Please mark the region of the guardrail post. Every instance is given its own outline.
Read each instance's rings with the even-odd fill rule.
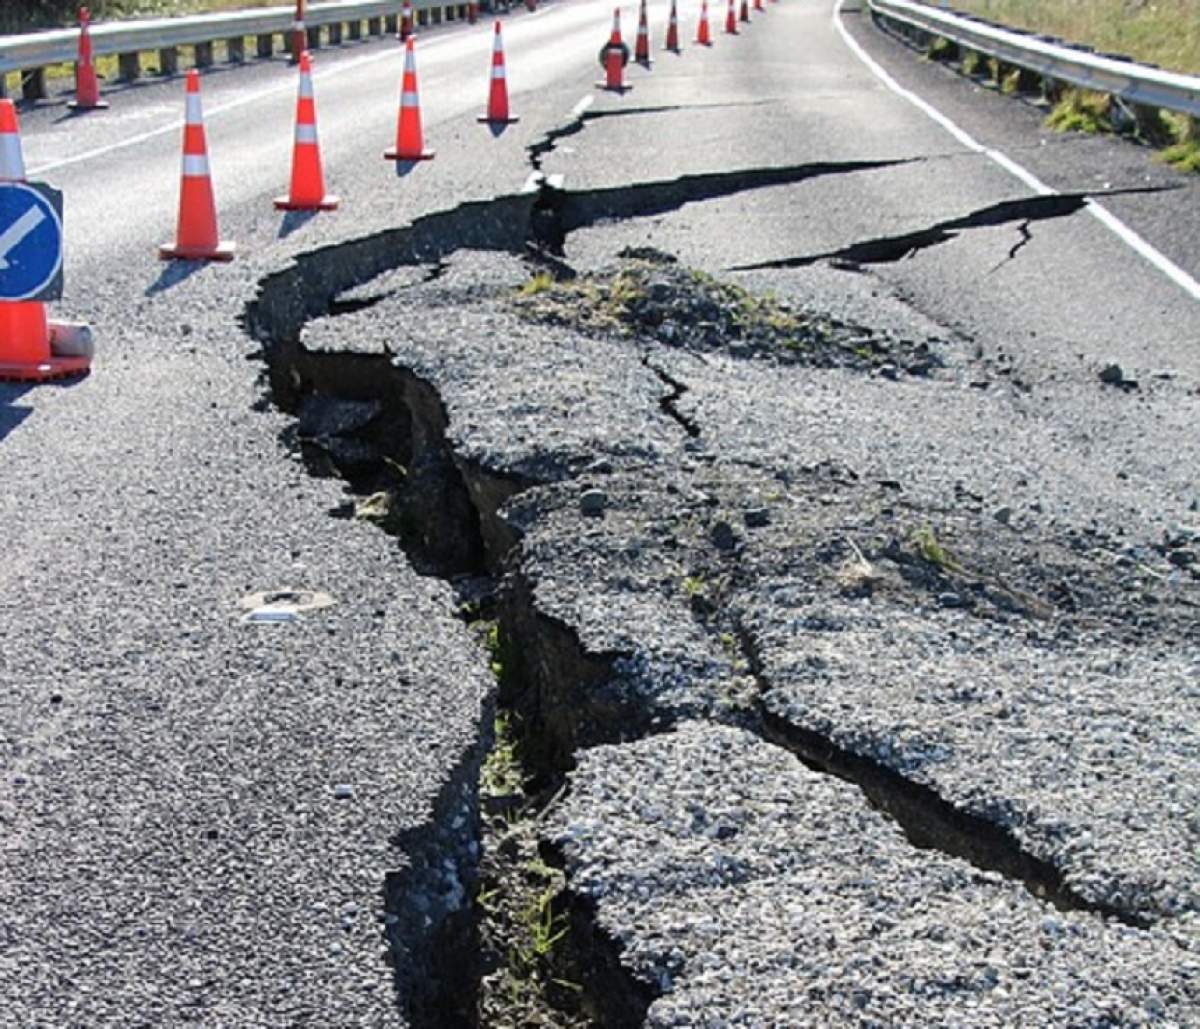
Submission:
[[[245,61],[244,38],[239,36],[226,40],[227,59],[229,63],[241,64]]]
[[[178,48],[172,47],[159,48],[159,69],[161,75],[168,76],[172,76],[178,74]]]
[[[46,99],[45,77],[44,69],[38,68],[21,71],[21,79],[22,97],[27,100]]]
[[[328,38],[329,44],[332,46],[340,45],[342,42],[342,24],[338,22],[333,22],[327,24]]]
[[[384,18],[384,32],[389,35],[396,34],[398,30],[399,15],[386,15]]]
[[[308,49],[312,50],[319,49],[321,45],[321,27],[317,25],[306,27],[306,37]]]
[[[1035,93],[1039,91],[1041,86],[1041,78],[1037,73],[1025,68],[1019,68],[1017,72],[1016,89],[1018,93]]]
[[[196,67],[202,69],[211,67],[214,63],[213,52],[213,46],[211,42],[199,42],[194,45],[194,62]]]
[[[261,34],[257,36],[257,56],[260,58],[269,58],[273,55],[274,45],[274,38],[272,34]]]
[[[118,76],[121,81],[133,81],[140,77],[140,61],[138,52],[122,53],[118,55]]]
[[[361,31],[362,25],[360,19],[354,19],[347,23],[348,34],[350,41],[356,41],[361,39]]]
[[[381,36],[383,31],[382,20],[380,17],[368,18],[367,24],[368,30],[368,34],[372,36]]]

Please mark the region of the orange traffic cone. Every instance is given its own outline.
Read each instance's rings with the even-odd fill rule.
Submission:
[[[412,161],[432,159],[436,152],[424,148],[421,120],[414,47],[415,38],[410,35],[406,42],[405,60],[396,144],[394,149],[386,151],[384,155],[386,159],[400,161]]]
[[[176,242],[159,246],[159,254],[162,259],[205,260],[229,261],[234,257],[234,243],[220,240],[208,159],[200,95],[200,77],[196,69],[187,72],[182,176]]]
[[[294,64],[299,63],[300,55],[307,51],[307,32],[305,24],[305,0],[295,0],[295,12],[290,34],[289,43],[290,58],[289,63]]]
[[[756,11],[764,11],[765,9],[763,5],[762,0],[753,0],[753,9]]]
[[[596,83],[597,88],[622,93],[631,88],[623,82],[623,70],[628,58],[628,49],[622,39],[620,27],[620,13],[618,7],[614,12],[613,26],[609,42],[602,49],[602,63],[606,73],[605,81]]]
[[[748,23],[750,20],[748,0],[741,0],[739,16],[740,21]]]
[[[404,0],[399,30],[396,38],[402,41],[407,41],[408,38],[413,35],[414,26],[413,17],[413,12],[410,0]]]
[[[676,0],[671,0],[671,3],[668,27],[664,49],[676,53],[680,53]]]
[[[88,7],[82,7],[79,12],[80,24],[80,34],[77,61],[75,71],[77,93],[75,100],[69,102],[67,106],[72,109],[81,110],[103,109],[109,107],[108,103],[100,98],[98,81],[93,62],[93,56],[89,30],[90,14]]]
[[[290,187],[289,196],[274,199],[274,206],[280,210],[335,210],[340,202],[338,197],[326,194],[317,131],[315,101],[311,78],[311,59],[307,50],[300,55],[300,81],[298,94]]]
[[[537,8],[536,0],[525,0],[527,10],[530,12],[535,12]]]
[[[725,23],[725,30],[726,34],[737,34],[737,30],[735,6],[735,0],[728,0],[727,13]]]
[[[478,17],[478,13],[479,7],[478,3],[472,2],[467,5],[467,15],[468,23],[472,25],[476,24]]]
[[[711,46],[712,44],[710,31],[708,6],[707,0],[702,0],[700,18],[696,40],[697,44],[705,46]]]
[[[501,22],[497,19],[494,25],[494,37],[489,96],[488,108],[486,113],[478,117],[478,121],[493,124],[509,124],[519,121],[518,117],[510,113],[506,80],[506,72],[501,31]]]
[[[38,382],[86,373],[90,365],[90,331],[81,326],[70,327],[48,322],[45,303],[38,301],[0,301],[0,381]],[[0,182],[22,183],[26,180],[15,105],[11,100],[0,100]],[[87,334],[88,347],[86,353],[69,356],[55,354],[52,346],[56,331],[65,329]],[[3,260],[0,268],[7,268],[7,260]]]
[[[635,60],[648,68],[651,63],[649,35],[647,17],[646,0],[641,0],[637,35],[635,43]]]

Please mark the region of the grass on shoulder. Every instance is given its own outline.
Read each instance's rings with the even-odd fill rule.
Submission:
[[[1195,0],[1027,0],[952,0],[952,8],[1003,23],[1089,45],[1099,50],[1124,53],[1140,61],[1187,73],[1200,74],[1200,21]]]

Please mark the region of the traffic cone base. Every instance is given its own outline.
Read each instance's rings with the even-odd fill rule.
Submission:
[[[477,122],[481,123],[498,124],[511,124],[519,122],[520,117],[515,115],[510,115],[503,119],[493,118],[486,114],[477,115]]]
[[[33,301],[5,302],[0,307],[0,381],[21,382],[41,382],[88,374],[91,362],[90,353],[56,354],[54,350],[55,328],[64,330],[69,327],[46,321],[45,304]],[[74,327],[75,335],[79,334],[78,327]]]
[[[94,103],[81,103],[76,100],[71,100],[66,105],[69,109],[82,111],[106,109],[110,107],[110,102],[103,100],[99,100]]]
[[[0,362],[0,381],[13,382],[44,382],[85,375],[90,371],[90,359],[79,357],[50,358],[35,364],[23,364]]]
[[[63,379],[89,374],[91,362],[89,358],[81,357],[51,357],[35,364],[8,363],[0,361],[0,381],[15,382],[43,382]]]
[[[288,211],[316,210],[323,211],[330,211],[338,208],[341,198],[333,195],[327,195],[319,201],[313,202],[305,202],[293,201],[288,195],[275,198],[273,202],[274,206],[277,210]]]
[[[159,248],[159,258],[165,260],[177,259],[182,260],[195,260],[230,261],[234,259],[236,250],[236,244],[229,241],[219,241],[214,247],[201,250],[179,245],[175,243],[162,244]]]
[[[399,162],[408,161],[419,161],[433,159],[436,155],[436,151],[428,149],[424,149],[417,153],[403,153],[394,148],[385,151],[384,156],[385,159]]]

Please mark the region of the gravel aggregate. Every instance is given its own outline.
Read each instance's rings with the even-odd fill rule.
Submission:
[[[1200,1015],[1195,944],[1155,931],[1138,930],[1085,914],[1054,911],[1005,879],[934,852],[917,850],[850,786],[806,769],[787,753],[741,730],[685,722],[672,731],[629,744],[597,747],[582,754],[566,799],[548,818],[546,832],[564,854],[572,889],[595,904],[598,924],[620,943],[622,964],[657,993],[645,1023],[652,1026],[849,1025],[1188,1025]]]

